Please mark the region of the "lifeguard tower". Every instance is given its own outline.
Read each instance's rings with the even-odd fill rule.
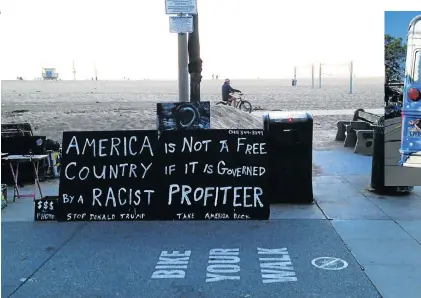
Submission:
[[[57,80],[59,76],[59,74],[57,73],[55,68],[43,68],[42,71],[42,78],[45,80]]]

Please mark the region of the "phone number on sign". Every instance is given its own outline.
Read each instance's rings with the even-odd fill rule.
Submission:
[[[229,134],[232,135],[263,135],[263,131],[255,130],[250,131],[236,130],[229,130]]]

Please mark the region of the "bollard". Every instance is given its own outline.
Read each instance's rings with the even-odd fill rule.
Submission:
[[[376,125],[377,126],[373,126],[374,130],[373,143],[372,168],[371,179],[371,188],[379,192],[385,192],[384,177],[384,165],[385,165],[384,161],[385,157],[384,152],[384,128]]]

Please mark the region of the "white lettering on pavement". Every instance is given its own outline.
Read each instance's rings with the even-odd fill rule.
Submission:
[[[257,248],[258,252],[263,283],[271,283],[288,282],[297,281],[296,273],[294,272],[291,260],[287,250],[287,248],[271,249],[261,248]]]
[[[186,271],[191,253],[191,251],[186,251],[183,253],[177,252],[179,251],[174,251],[170,253],[167,251],[162,251],[154,271],[151,277],[153,279],[166,279],[173,278],[178,279],[185,278]]]
[[[239,264],[240,260],[239,253],[239,249],[238,248],[234,249],[210,249],[208,264],[206,278],[206,282],[214,282],[226,280],[240,280],[239,271],[240,273],[240,268]]]

